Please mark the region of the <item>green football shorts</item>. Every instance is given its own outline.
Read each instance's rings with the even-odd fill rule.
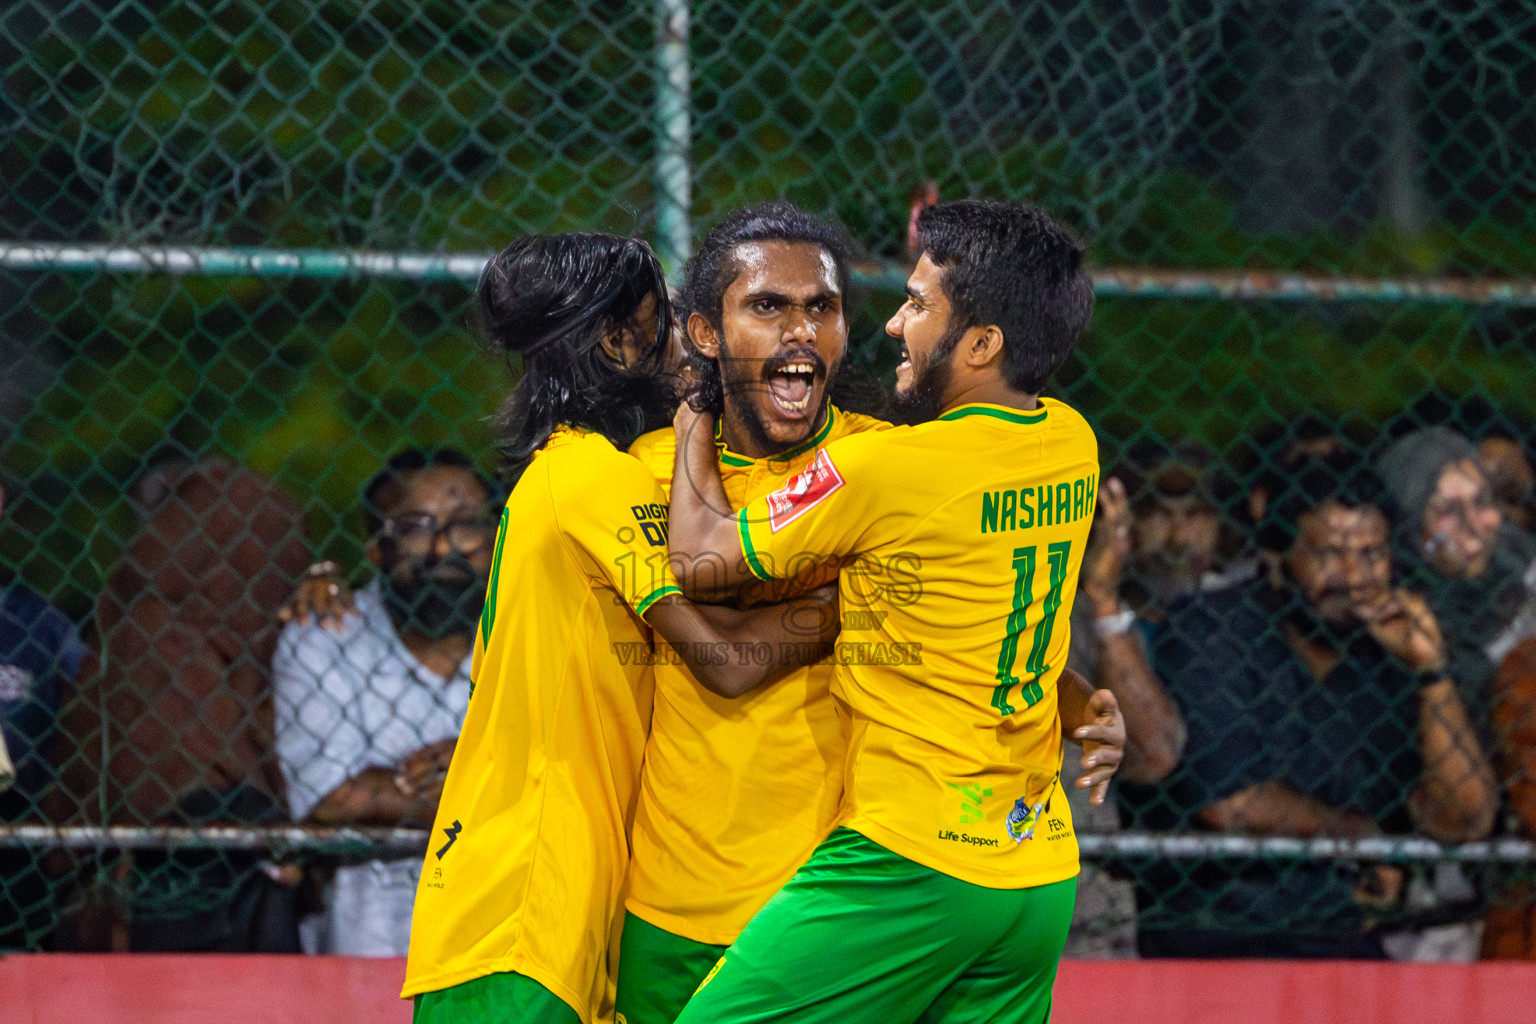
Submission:
[[[825,841],[786,886],[764,907],[711,971],[676,1024],[740,1024],[769,1021],[844,1024],[849,1021],[916,1022],[923,1024],[1044,1024],[1050,1017],[1053,983],[1072,915],[1076,879],[1019,890],[995,889],[970,884],[902,858],[853,831],[839,828]]]
[[[470,980],[442,990],[418,994],[415,998],[413,1024],[580,1024],[580,1019],[575,1010],[537,982],[524,975],[513,973],[495,973]]]
[[[621,940],[616,999],[616,1024],[672,1024],[700,983],[726,950],[727,946],[699,943],[661,929],[627,912]]]

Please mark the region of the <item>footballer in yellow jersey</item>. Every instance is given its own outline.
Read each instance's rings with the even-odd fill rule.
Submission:
[[[684,666],[662,662],[656,666],[656,704],[636,812],[616,1008],[628,1024],[670,1024],[723,950],[829,832],[841,803],[844,729],[830,691],[831,663],[804,668],[737,700],[723,699],[695,680]],[[840,228],[781,201],[735,211],[709,231],[686,267],[684,294],[698,389],[723,415],[716,448],[727,495],[734,507],[777,489],[809,464],[822,444],[889,424],[832,406],[833,393],[861,400],[859,372],[846,366],[847,328],[843,308],[849,265],[848,245]],[[670,486],[675,450],[674,432],[669,428],[645,435],[630,449],[666,488]],[[779,652],[756,647],[753,657],[777,660]]]
[[[728,945],[830,830],[841,803],[845,731],[829,691],[833,667],[828,661],[804,668],[735,700],[719,697],[698,683],[681,664],[661,660],[655,670],[657,696],[633,836],[627,909],[655,926],[700,943]],[[808,449],[773,458],[748,459],[722,446],[720,453],[721,477],[733,508],[779,488],[811,463],[821,444],[862,431],[888,427],[884,421],[843,411],[828,407],[825,425]],[[669,489],[675,450],[674,433],[669,429],[644,435],[630,451]],[[760,656],[776,658],[779,652],[760,651]],[[642,1024],[631,1012],[628,1024]]]
[[[1048,1019],[1051,987],[1070,919],[1078,860],[1070,809],[1058,790],[1062,752],[1057,703],[1069,638],[1069,618],[1099,480],[1093,431],[1072,408],[1038,396],[1047,377],[1071,351],[1091,314],[1092,292],[1079,244],[1038,209],[964,200],[928,208],[917,221],[923,256],[908,283],[908,300],[886,326],[908,355],[898,370],[897,405],[914,426],[847,437],[826,445],[800,476],[729,517],[705,417],[682,408],[671,507],[671,544],[684,587],[696,595],[718,597],[748,583],[836,567],[843,612],[868,616],[838,639],[833,691],[851,722],[840,826],[735,941],[679,1017],[679,1022],[981,1019],[1038,1023]],[[697,572],[706,553],[724,577]]]
[[[591,1023],[612,1013],[612,944],[628,858],[627,837],[651,711],[653,627],[701,680],[726,692],[742,692],[766,678],[766,669],[712,656],[730,637],[770,643],[795,637],[777,608],[756,613],[700,608],[681,600],[666,568],[666,501],[654,477],[624,451],[642,427],[670,410],[676,349],[662,272],[645,243],[602,234],[520,238],[490,261],[476,293],[492,344],[521,354],[525,371],[504,415],[508,455],[523,471],[501,514],[486,604],[477,630],[470,703],[441,797],[417,895],[403,996],[415,996],[417,1022],[552,1021]]]

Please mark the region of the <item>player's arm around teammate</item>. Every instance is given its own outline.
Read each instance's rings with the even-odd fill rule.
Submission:
[[[415,903],[404,995],[417,997],[417,1024],[535,1021],[592,1024],[612,1012],[610,944],[627,868],[628,836],[652,709],[654,630],[686,663],[723,689],[744,689],[767,678],[773,667],[716,656],[742,630],[777,629],[781,613],[701,609],[682,600],[667,568],[664,495],[651,472],[624,452],[643,428],[664,426],[676,401],[677,348],[663,274],[644,242],[594,234],[522,237],[492,259],[476,294],[492,345],[520,357],[523,374],[501,417],[503,451],[522,472],[502,511],[494,547],[487,600],[475,634],[471,699],[440,801]]]
[[[846,737],[831,687],[836,667],[830,660],[791,673],[741,700],[723,700],[670,659],[655,668],[656,698],[631,842],[631,860],[615,1009],[630,1024],[671,1024],[720,955],[833,828],[841,803]],[[889,428],[887,422],[833,405],[835,391],[859,401],[858,370],[847,367],[847,325],[843,310],[851,258],[847,239],[837,226],[781,201],[735,211],[707,232],[685,267],[683,292],[694,395],[720,417],[715,452],[727,496],[735,507],[776,490],[814,461],[821,447],[845,436]],[[675,462],[675,435],[670,427],[642,436],[630,450],[669,489]],[[736,643],[732,649],[762,659],[786,657],[784,645]]]
[[[839,662],[834,691],[849,713],[851,734],[842,824],[746,928],[678,1018],[679,1022],[879,1020],[888,1023],[974,1020],[1043,1024],[1072,906],[1079,857],[1069,808],[1057,791],[1062,746],[1061,695],[1071,608],[1098,482],[1097,445],[1090,427],[1073,409],[1039,394],[1086,325],[1093,297],[1079,244],[1037,209],[964,201],[931,208],[918,221],[924,254],[908,283],[908,300],[886,327],[904,348],[895,404],[914,426],[834,441],[790,484],[728,516],[701,433],[712,427],[680,410],[670,538],[687,593],[728,594],[747,578],[782,580],[802,565],[839,568],[844,604],[867,598],[870,626]]]
[[[1090,801],[1101,806],[1107,797],[1109,784],[1124,759],[1126,740],[1126,726],[1115,696],[1107,689],[1095,689],[1090,682],[1074,670],[1066,668],[1058,683],[1058,709],[1064,739],[1070,739],[1081,745],[1083,752],[1081,764],[1083,773],[1075,784],[1078,789],[1091,789]]]
[[[646,620],[669,647],[678,653],[696,679],[712,692],[724,697],[739,697],[782,672],[812,664],[827,655],[838,632],[838,602],[835,586],[824,586],[803,597],[783,603],[740,610],[728,606],[701,604],[676,596],[662,599],[647,612]],[[735,652],[743,645],[767,644],[772,651],[795,651],[794,657],[773,659],[764,664]]]

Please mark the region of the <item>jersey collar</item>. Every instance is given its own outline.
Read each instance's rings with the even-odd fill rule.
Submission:
[[[720,462],[723,466],[740,467],[747,467],[759,462],[784,462],[795,458],[824,444],[833,432],[835,420],[839,414],[835,406],[829,403],[827,407],[827,415],[822,427],[810,438],[791,449],[756,460],[729,450],[722,437],[723,425],[717,420],[715,440]]]
[[[972,417],[987,417],[1013,424],[1028,425],[1042,423],[1047,417],[1047,409],[1043,405],[1034,412],[1025,412],[1015,409],[988,403],[968,403],[957,407],[937,417],[940,421],[952,421]]]

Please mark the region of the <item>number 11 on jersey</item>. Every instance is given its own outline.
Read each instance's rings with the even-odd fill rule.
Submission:
[[[1012,559],[1014,574],[1014,593],[1005,636],[1000,648],[996,677],[998,681],[991,703],[1004,718],[1018,710],[1009,702],[1010,690],[1020,683],[1014,672],[1020,639],[1025,630],[1026,614],[1033,601],[1033,582],[1037,558],[1037,546],[1014,548]],[[1024,669],[1032,678],[1021,687],[1020,694],[1026,706],[1032,706],[1044,697],[1038,679],[1052,667],[1044,662],[1050,642],[1055,619],[1060,607],[1068,569],[1071,541],[1049,544],[1046,549],[1049,583],[1042,610],[1042,618],[1035,631]]]

